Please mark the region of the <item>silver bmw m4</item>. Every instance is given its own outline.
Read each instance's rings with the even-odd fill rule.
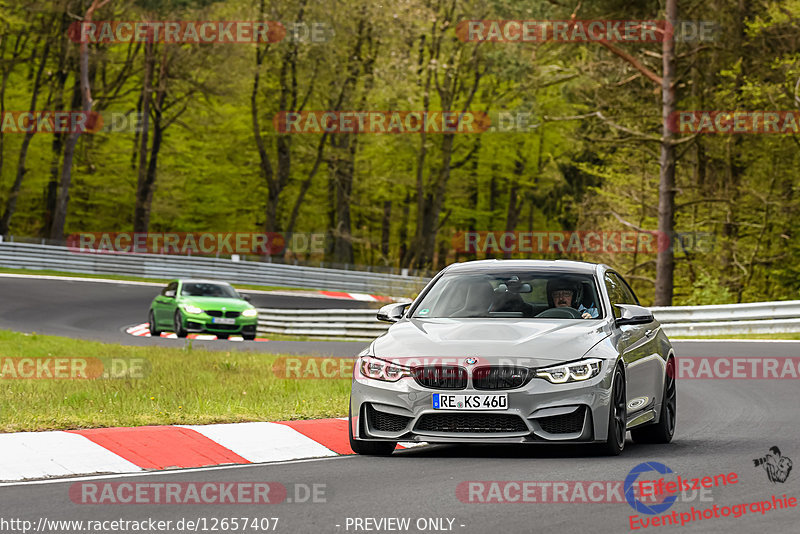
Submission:
[[[642,306],[624,278],[605,265],[569,261],[488,260],[453,264],[441,271],[412,303],[385,305],[377,318],[394,323],[385,334],[373,341],[356,360],[350,400],[350,445],[357,454],[390,455],[398,442],[461,443],[592,443],[609,455],[621,454],[629,431],[634,442],[669,443],[674,435],[676,416],[675,360],[672,345],[651,312]]]

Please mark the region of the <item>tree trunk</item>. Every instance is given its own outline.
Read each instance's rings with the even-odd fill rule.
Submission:
[[[260,48],[256,44],[256,63],[253,76],[253,84],[251,94],[251,118],[254,137],[259,157],[261,174],[267,184],[268,194],[266,212],[267,219],[265,223],[265,229],[268,233],[274,231],[274,216],[270,217],[270,213],[275,213],[275,208],[271,206],[277,203],[276,185],[273,178],[273,171],[265,143],[260,130],[258,104],[258,95],[260,80],[260,72],[267,52],[267,48]],[[260,1],[260,16],[259,20],[264,20],[265,16],[265,10],[264,1]]]
[[[738,135],[725,140],[725,170],[724,175],[725,181],[721,188],[728,200],[725,213],[725,219],[721,229],[721,250],[718,256],[723,286],[728,288],[731,293],[737,294],[741,292],[744,282],[741,272],[736,264],[735,256],[739,234],[739,216],[741,180],[746,169],[738,161],[741,155],[742,136]],[[744,21],[749,11],[744,0],[739,0],[737,4],[737,17],[730,46],[738,55],[737,62],[744,62],[743,46],[746,39],[746,26]],[[744,82],[742,72],[738,72],[734,81],[733,96],[738,100],[741,96],[741,88]]]
[[[133,228],[135,233],[146,233],[149,219],[147,204],[147,198],[149,194],[148,173],[148,150],[150,111],[150,107],[152,91],[152,79],[155,66],[154,49],[154,43],[149,40],[144,45],[144,76],[141,94],[142,118],[141,132],[139,140],[137,186],[134,215]]]
[[[331,144],[334,150],[332,160],[329,165],[334,192],[334,225],[332,258],[334,262],[353,264],[353,249],[350,207],[353,181],[355,148],[356,144],[349,134],[331,135]]]
[[[426,207],[424,174],[427,151],[427,133],[424,128],[420,128],[420,134],[416,165],[416,202],[417,206],[416,219],[416,230],[410,253],[406,255],[408,267],[412,267],[414,262],[418,260],[424,238],[424,224]],[[430,96],[432,72],[430,68],[425,68],[425,80],[423,88],[423,113],[427,113],[430,108]],[[425,35],[420,38],[418,63],[421,70],[425,67],[424,57],[425,41]]]
[[[662,49],[663,61],[662,91],[662,131],[658,212],[658,229],[661,236],[671,246],[661,246],[657,256],[656,267],[655,306],[668,306],[672,304],[674,281],[674,253],[671,244],[674,233],[675,160],[673,140],[673,134],[669,126],[670,115],[675,111],[675,90],[673,83],[675,72],[675,47],[674,34],[670,33],[663,41]],[[666,19],[674,29],[677,19],[678,12],[677,0],[666,0]]]
[[[48,182],[45,194],[45,210],[42,230],[41,231],[42,235],[48,234],[53,222],[53,218],[56,207],[58,193],[59,175],[61,156],[63,150],[66,134],[62,133],[54,133],[51,148],[50,178]],[[64,64],[64,68],[59,70],[56,92],[55,105],[57,109],[61,109],[63,104],[63,93],[67,77],[66,68]],[[80,91],[76,91],[79,97]]]
[[[66,133],[53,133],[53,139],[51,145],[51,153],[50,176],[45,192],[45,207],[42,226],[39,233],[44,237],[48,235],[53,222],[53,218],[57,202],[60,164]],[[68,40],[61,39],[57,71],[55,75],[55,86],[53,91],[54,97],[47,105],[53,109],[63,109],[63,96],[69,72],[69,56],[70,44]],[[72,109],[76,109],[80,105],[81,99],[79,82],[73,92],[73,104]],[[61,30],[62,34],[68,30],[71,19],[65,11],[61,19]]]
[[[443,134],[441,148],[441,164],[433,190],[426,198],[423,223],[423,238],[422,247],[417,262],[417,268],[424,269],[432,265],[438,232],[440,227],[439,217],[443,206],[451,169],[451,162],[453,150],[454,134]]]
[[[11,42],[8,34],[0,35],[0,64],[2,64],[2,80],[0,83],[0,118],[5,114],[5,100],[7,83],[12,71],[18,62],[21,61],[20,57],[25,47],[27,40],[27,34],[19,33],[14,42],[10,57],[6,60],[5,56],[6,46]],[[0,128],[0,192],[3,188],[3,170],[5,162],[5,141],[4,132]]]
[[[518,151],[513,173],[509,185],[509,195],[507,212],[505,230],[507,232],[513,232],[516,228],[519,221],[521,206],[521,201],[519,197],[519,181],[525,170],[526,162],[522,154]],[[504,259],[511,259],[513,250],[504,250],[503,255]]]
[[[75,150],[80,132],[72,132],[68,137],[65,146],[64,160],[62,169],[59,194],[50,235],[51,239],[63,239],[68,205],[72,166]],[[82,99],[82,109],[85,114],[91,113],[92,105],[91,89],[89,82],[89,57],[88,42],[81,42],[80,49],[80,79]],[[95,10],[106,4],[110,0],[93,0],[84,18],[84,22],[90,23]]]
[[[492,223],[494,219],[495,212],[498,208],[499,190],[498,184],[499,180],[497,175],[499,166],[496,162],[493,162],[491,166],[491,177],[489,183],[489,207],[490,219],[485,228],[486,230],[490,231],[495,229]],[[497,250],[487,247],[484,251],[484,259],[492,259],[496,257]]]
[[[398,266],[401,267],[405,266],[409,255],[408,248],[409,244],[408,237],[408,230],[410,215],[411,196],[409,192],[407,192],[402,205],[402,216],[399,234],[399,240],[400,246],[398,252]]]
[[[292,210],[287,228],[287,240],[290,240],[295,227],[298,216],[306,194],[312,184],[313,180],[317,173],[323,159],[324,149],[328,134],[326,131],[322,136],[318,145],[316,158],[313,167],[301,185],[299,193]]]
[[[357,133],[339,133],[330,135],[331,157],[328,164],[334,194],[331,199],[334,204],[333,236],[332,255],[334,262],[349,264],[354,263],[354,257],[351,215],[352,192],[355,173],[355,164],[359,138]],[[342,111],[351,107],[366,109],[368,106],[367,97],[373,85],[373,66],[377,50],[372,35],[372,27],[363,10],[357,24],[356,36],[349,58],[347,69],[347,76],[342,83],[338,96],[331,100],[331,110]],[[357,97],[357,81],[363,80],[360,97]]]
[[[478,219],[476,215],[479,211],[479,201],[480,197],[479,192],[480,185],[479,172],[479,158],[475,156],[470,163],[469,168],[469,178],[467,184],[467,194],[468,202],[467,206],[471,213],[467,227],[467,233],[474,234],[478,229]],[[476,260],[476,251],[467,250],[463,252],[467,260]],[[464,246],[466,243],[462,239],[455,248],[455,261],[459,261],[460,255],[459,247]],[[478,142],[481,142],[479,137]]]
[[[26,161],[28,149],[35,132],[34,130],[25,134],[20,148],[15,179],[8,197],[4,214],[0,220],[0,235],[7,235],[9,232],[11,219],[15,211],[19,194],[24,177],[27,171],[26,167]],[[44,42],[41,58],[33,84],[32,94],[29,108],[32,113],[36,111],[36,104],[41,83],[42,76],[48,56],[51,41],[48,37]]]
[[[149,231],[149,225],[153,196],[155,187],[154,186],[156,180],[158,167],[158,158],[163,139],[164,128],[162,120],[162,114],[160,106],[155,111],[153,126],[153,137],[147,169],[146,180],[146,196],[144,199],[144,225],[141,231],[145,232]],[[163,104],[163,96],[161,100]]]
[[[380,248],[382,257],[382,261],[386,264],[388,264],[391,230],[391,216],[392,200],[384,200],[381,228],[381,246]]]

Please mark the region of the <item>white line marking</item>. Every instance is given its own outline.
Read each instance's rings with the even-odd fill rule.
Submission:
[[[150,471],[126,473],[83,476],[77,477],[11,482],[0,482],[0,487],[31,485],[62,483],[71,483],[79,481],[109,479],[145,476],[182,474],[207,471],[236,469],[271,466],[322,461],[329,461],[353,458],[359,456],[354,454],[321,458],[309,458],[276,462],[272,462],[215,466],[179,469]]]
[[[0,273],[0,277],[15,278],[26,278],[52,280],[62,280],[88,282],[109,283],[158,287],[163,287],[165,283],[146,282],[126,280],[118,280],[98,278],[91,278],[67,276],[41,275],[16,274],[12,273]]]

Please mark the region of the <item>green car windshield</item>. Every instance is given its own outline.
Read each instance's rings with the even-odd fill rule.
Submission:
[[[181,296],[202,297],[212,297],[235,298],[240,298],[240,295],[230,286],[221,284],[205,283],[192,283],[184,283],[181,290]]]

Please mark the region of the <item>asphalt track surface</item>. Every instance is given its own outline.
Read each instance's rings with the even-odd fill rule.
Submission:
[[[391,458],[349,457],[218,469],[175,471],[145,476],[116,476],[107,481],[149,483],[182,482],[279,482],[291,490],[297,485],[325,484],[325,502],[263,505],[84,505],[71,502],[68,493],[73,480],[0,487],[0,518],[26,519],[36,524],[41,518],[71,520],[155,519],[162,520],[238,517],[280,517],[277,533],[397,532],[390,530],[348,530],[348,518],[412,517],[411,528],[399,532],[443,532],[438,530],[418,530],[413,523],[419,518],[453,518],[453,533],[631,532],[629,517],[636,512],[626,503],[514,503],[492,504],[463,502],[455,495],[458,484],[464,481],[593,481],[624,480],[631,469],[645,461],[661,462],[683,477],[700,477],[737,472],[738,483],[713,490],[710,495],[675,503],[667,513],[726,506],[771,499],[772,495],[800,496],[800,473],[791,472],[785,483],[770,483],[763,468],[754,466],[753,459],[764,455],[771,446],[779,446],[784,456],[797,460],[800,456],[799,405],[800,391],[797,380],[684,380],[679,383],[678,424],[674,441],[668,445],[636,445],[629,441],[621,457],[601,457],[582,447],[430,446],[396,452]],[[710,519],[679,526],[649,527],[645,532],[753,532],[776,533],[797,532],[798,508]],[[775,343],[758,346],[761,356],[796,355],[798,349]],[[742,344],[704,344],[704,354],[719,355],[743,350]]]
[[[160,286],[129,284],[122,282],[96,282],[69,280],[9,277],[0,276],[0,329],[93,340],[126,345],[182,347],[188,342],[184,339],[138,337],[127,334],[125,328],[146,322],[150,303],[160,290]],[[245,350],[274,353],[311,354],[342,356],[354,356],[367,344],[362,342],[322,341],[279,341],[257,342],[209,341],[191,340],[194,347],[202,346],[211,350]],[[250,294],[253,305],[260,308],[365,308],[370,303],[349,300],[268,294],[245,291],[241,293]]]
[[[296,485],[324,484],[324,502],[287,502],[269,505],[166,505],[84,505],[71,502],[68,491],[75,480],[46,481],[0,487],[0,520],[30,520],[35,527],[41,520],[171,520],[174,533],[177,521],[204,519],[209,528],[215,519],[280,517],[276,532],[301,533],[390,532],[532,533],[551,532],[631,533],[630,516],[639,515],[626,503],[527,502],[492,504],[461,501],[455,493],[459,483],[467,481],[621,481],[641,462],[661,462],[686,479],[736,472],[738,483],[713,489],[709,496],[689,495],[665,512],[691,513],[692,508],[726,507],[784,496],[800,498],[800,467],[796,466],[784,483],[770,482],[763,468],[754,466],[753,459],[764,456],[772,446],[778,446],[784,456],[800,462],[800,383],[796,380],[720,380],[698,379],[678,381],[678,429],[670,445],[635,445],[629,440],[621,457],[596,456],[590,449],[572,446],[431,446],[399,451],[387,459],[355,456],[305,461],[166,472],[136,476],[113,476],[105,481],[140,483],[192,482],[279,482],[288,488],[291,499]],[[653,526],[637,532],[712,532],[775,533],[798,532],[799,507],[760,513],[749,509],[742,517],[711,518],[676,526]],[[800,344],[749,342],[676,342],[677,356],[737,356],[760,357],[800,356]],[[7,299],[3,299],[0,326],[22,325],[26,318],[47,322],[42,310],[14,302],[15,315],[27,311],[28,315],[9,320]],[[411,518],[409,529],[355,528],[354,519]],[[443,529],[417,529],[416,520],[439,517],[453,520],[451,530]],[[83,325],[80,312],[68,326],[53,328],[75,333]],[[143,297],[134,294],[112,301],[118,309]],[[76,532],[80,530],[50,528],[49,532]],[[0,292],[6,297],[7,283],[1,281]],[[26,328],[48,333],[43,327]],[[7,525],[3,532],[15,532]],[[16,295],[26,296],[23,288]]]

